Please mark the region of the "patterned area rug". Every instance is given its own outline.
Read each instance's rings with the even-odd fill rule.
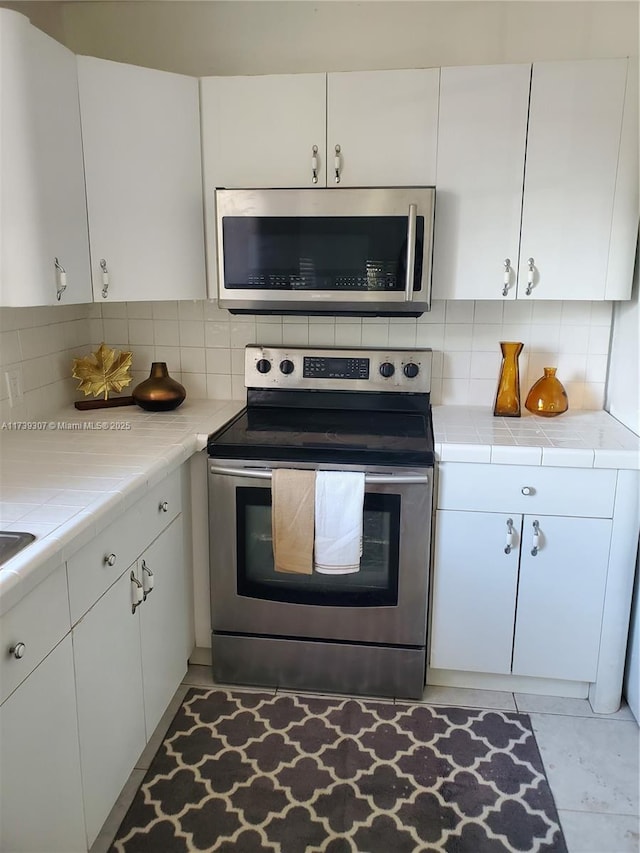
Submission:
[[[450,853],[503,853],[507,851],[567,851],[529,718],[518,713],[310,696],[193,688],[189,691],[142,783],[112,845],[113,853],[187,853],[198,850],[231,853],[413,853],[417,851],[446,851]]]

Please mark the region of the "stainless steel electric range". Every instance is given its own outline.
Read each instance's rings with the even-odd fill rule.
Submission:
[[[208,438],[212,644],[214,678],[220,682],[412,698],[421,697],[425,678],[434,452],[430,402],[431,350],[327,349],[248,346],[245,353],[246,408],[228,424]],[[281,573],[274,570],[271,525],[271,477],[277,467],[364,472],[365,482],[360,568],[356,573],[338,575]]]

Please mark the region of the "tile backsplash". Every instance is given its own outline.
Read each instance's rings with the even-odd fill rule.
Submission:
[[[523,341],[520,363],[522,399],[546,366],[556,366],[573,409],[603,409],[612,317],[611,302],[559,302],[435,301],[430,312],[417,319],[253,316],[233,316],[210,301],[114,303],[29,309],[3,309],[0,325],[0,411],[3,420],[34,419],[82,397],[70,375],[72,357],[89,354],[102,340],[113,348],[133,351],[133,383],[124,393],[148,376],[151,361],[166,361],[171,375],[185,385],[188,396],[196,398],[217,397],[241,399],[246,395],[243,383],[243,349],[246,344],[397,347],[401,348],[428,347],[433,348],[432,404],[493,406],[500,363],[500,340]],[[23,401],[10,409],[4,373],[10,366],[19,368],[24,392]]]

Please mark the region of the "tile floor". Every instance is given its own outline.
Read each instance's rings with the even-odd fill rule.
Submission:
[[[431,704],[517,711],[529,714],[559,814],[569,853],[636,853],[640,850],[639,815],[639,727],[626,704],[614,715],[598,715],[593,712],[587,700],[559,698],[516,693],[441,687],[427,687],[422,701]],[[190,686],[213,686],[210,670],[207,666],[190,665],[185,678],[132,773],[90,853],[106,853],[143,777],[187,691]]]

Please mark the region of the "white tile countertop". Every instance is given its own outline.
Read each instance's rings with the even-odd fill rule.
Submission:
[[[206,445],[208,434],[219,428],[243,407],[243,402],[224,400],[186,400],[179,409],[169,412],[146,412],[136,406],[130,406],[81,412],[72,407],[65,408],[48,421],[6,422],[0,425],[0,529],[7,531],[23,531],[35,534],[36,540],[0,567],[0,614],[4,613],[57,566],[94,537],[147,491]]]
[[[35,533],[37,540],[0,567],[0,614],[5,612],[52,570],[91,539],[165,476],[206,446],[207,436],[236,414],[244,406],[242,401],[216,400],[187,400],[177,411],[162,413],[145,412],[136,406],[80,412],[69,406],[46,422],[5,423],[0,426],[0,529]],[[433,407],[436,454],[440,461],[606,468],[640,469],[640,438],[603,411],[571,411],[552,419],[526,414],[519,418],[495,418],[487,407]]]
[[[640,438],[604,411],[571,410],[561,415],[551,418],[531,414],[525,411],[521,417],[495,417],[488,407],[433,406],[433,417],[436,451],[439,461],[491,463],[500,464],[623,469],[640,469]]]

